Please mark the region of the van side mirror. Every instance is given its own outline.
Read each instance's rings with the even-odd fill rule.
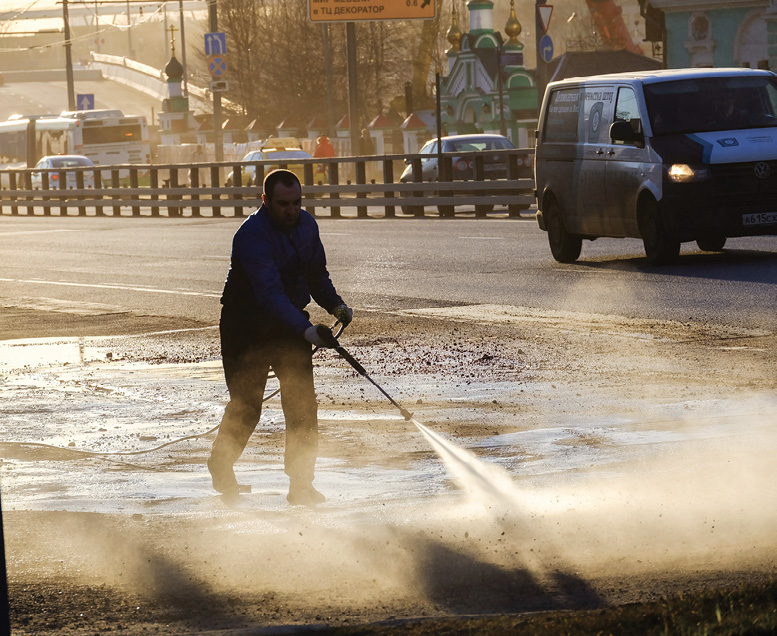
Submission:
[[[634,119],[629,121],[617,121],[611,124],[609,132],[610,138],[614,141],[618,141],[633,144],[640,148],[644,148],[644,134],[642,130],[642,124],[640,119]]]

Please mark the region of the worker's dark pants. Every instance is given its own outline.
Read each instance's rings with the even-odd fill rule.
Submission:
[[[211,459],[219,465],[231,467],[241,454],[260,419],[262,405],[268,373],[272,368],[280,383],[282,409],[285,417],[286,437],[284,461],[286,473],[292,481],[311,483],[314,477],[314,467],[318,449],[317,405],[313,377],[311,345],[302,338],[265,339],[247,338],[238,330],[233,329],[234,323],[223,312],[220,327],[224,373],[230,396],[212,450]]]

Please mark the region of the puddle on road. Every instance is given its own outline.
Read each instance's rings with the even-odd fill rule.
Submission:
[[[97,357],[97,349],[93,347],[87,347],[83,338],[63,338],[39,340],[32,339],[5,341],[0,344],[0,372],[7,372],[41,365],[52,366],[71,364],[82,364]]]
[[[218,425],[227,397],[219,361],[179,364],[150,364],[113,360],[99,338],[58,338],[0,342],[0,402],[3,505],[12,510],[56,510],[180,514],[217,510],[222,505],[211,489],[205,463],[213,436],[187,440],[148,454],[91,457],[69,451],[85,450],[100,453],[143,451],[185,437],[202,433]],[[660,420],[652,424],[629,417],[593,415],[544,427],[493,435],[466,443],[480,458],[508,470],[514,479],[541,485],[598,471],[618,471],[623,464],[691,444],[742,436],[755,438],[767,430],[766,412],[777,413],[777,400],[761,401],[747,409],[741,403],[727,415],[719,404],[697,405],[691,418],[687,404],[661,405]],[[330,496],[329,506],[376,510],[400,506],[398,502],[455,495],[445,468],[419,433],[386,404],[384,409],[364,405],[352,378],[344,387],[341,369],[317,368],[319,391],[345,391],[318,409],[323,439],[329,451],[319,459],[316,484]],[[247,505],[269,510],[284,509],[287,479],[282,468],[283,421],[277,397],[266,404],[260,425],[236,468],[241,481],[253,485],[253,493],[245,498]],[[432,422],[436,403],[448,414],[462,391],[453,380],[449,386],[433,385],[433,397],[425,398],[423,419]],[[509,383],[474,385],[471,391],[489,401],[496,391],[502,403],[521,400],[519,392],[532,390],[526,382],[510,390]],[[373,457],[364,449],[371,445]]]

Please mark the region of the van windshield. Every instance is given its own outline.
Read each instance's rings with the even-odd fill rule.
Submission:
[[[654,135],[663,135],[769,127],[777,126],[777,84],[774,78],[748,76],[744,77],[726,77],[700,78],[654,83],[644,85],[645,98],[652,129]]]

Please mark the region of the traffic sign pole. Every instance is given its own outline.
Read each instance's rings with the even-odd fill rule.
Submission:
[[[542,52],[542,38],[545,33],[545,27],[540,10],[540,6],[546,6],[542,0],[536,0],[535,13],[535,39],[536,53],[537,75],[537,84],[538,114],[540,110],[545,90],[548,81],[547,77],[548,73],[547,64],[544,59]]]
[[[69,110],[76,110],[75,95],[73,67],[72,61],[71,40],[71,36],[69,20],[68,0],[63,0],[63,16],[65,44],[66,72],[66,76],[68,103]]]
[[[222,117],[221,108],[221,92],[212,92],[213,106],[213,122],[215,150],[215,162],[223,162],[223,146],[221,124]],[[209,25],[211,33],[218,33],[218,25],[217,0],[210,0],[208,4],[209,16]],[[206,33],[206,49],[209,49],[209,40]],[[226,53],[226,44],[222,53]]]

